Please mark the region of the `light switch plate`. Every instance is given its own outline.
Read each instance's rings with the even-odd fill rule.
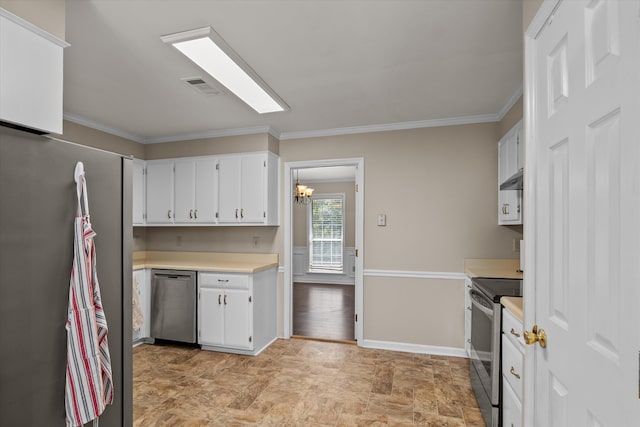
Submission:
[[[377,219],[377,225],[380,226],[386,226],[386,214],[378,214]]]

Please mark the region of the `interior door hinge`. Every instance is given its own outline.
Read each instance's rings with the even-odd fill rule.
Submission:
[[[358,315],[356,314],[354,314],[354,322],[357,322],[358,320]]]
[[[359,256],[359,252],[358,249],[355,249],[355,257],[358,257]]]
[[[358,192],[359,190],[358,184],[355,184],[355,192]]]

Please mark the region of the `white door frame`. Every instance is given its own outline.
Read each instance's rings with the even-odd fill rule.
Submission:
[[[355,312],[357,319],[355,330],[355,338],[360,346],[363,341],[363,323],[364,319],[363,306],[363,265],[364,203],[364,158],[344,158],[342,159],[317,160],[285,162],[284,173],[285,182],[283,196],[285,200],[284,217],[285,234],[284,239],[284,265],[283,314],[284,338],[289,339],[292,334],[292,308],[293,294],[292,290],[293,278],[293,219],[292,212],[293,182],[292,171],[298,169],[337,166],[356,166],[356,184],[358,189],[355,199],[355,245],[358,255],[355,259]]]
[[[535,131],[535,108],[533,104],[535,87],[534,62],[534,41],[557,6],[560,0],[545,0],[527,29],[524,36],[524,78],[525,82],[524,95],[524,122],[525,164],[524,189],[525,197],[536,194],[536,159],[533,142],[536,138]],[[535,314],[535,295],[536,291],[535,286],[536,281],[534,270],[536,253],[535,249],[536,211],[533,203],[524,203],[524,216],[526,220],[523,227],[525,249],[523,290],[524,316],[524,325],[525,329],[536,323]],[[525,351],[523,379],[523,426],[534,426],[535,398],[535,348],[531,346],[525,346]]]

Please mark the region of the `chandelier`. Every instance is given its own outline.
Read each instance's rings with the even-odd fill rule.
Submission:
[[[297,171],[298,175],[297,175],[294,193],[293,195],[295,203],[303,205],[307,205],[310,201],[314,189],[307,186],[299,183],[299,171]]]

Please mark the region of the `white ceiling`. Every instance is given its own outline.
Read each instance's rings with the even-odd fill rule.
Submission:
[[[65,50],[64,110],[67,118],[143,142],[154,142],[185,139],[198,136],[261,132],[269,128],[283,138],[303,135],[307,132],[343,128],[373,128],[395,123],[409,128],[456,118],[462,122],[496,120],[522,88],[522,3],[516,0],[369,0],[365,1],[211,0],[66,0],[66,40],[72,45]],[[180,78],[202,76],[203,72],[170,46],[162,42],[159,36],[211,25],[292,109],[288,112],[259,115],[231,94],[206,97],[189,88]]]

